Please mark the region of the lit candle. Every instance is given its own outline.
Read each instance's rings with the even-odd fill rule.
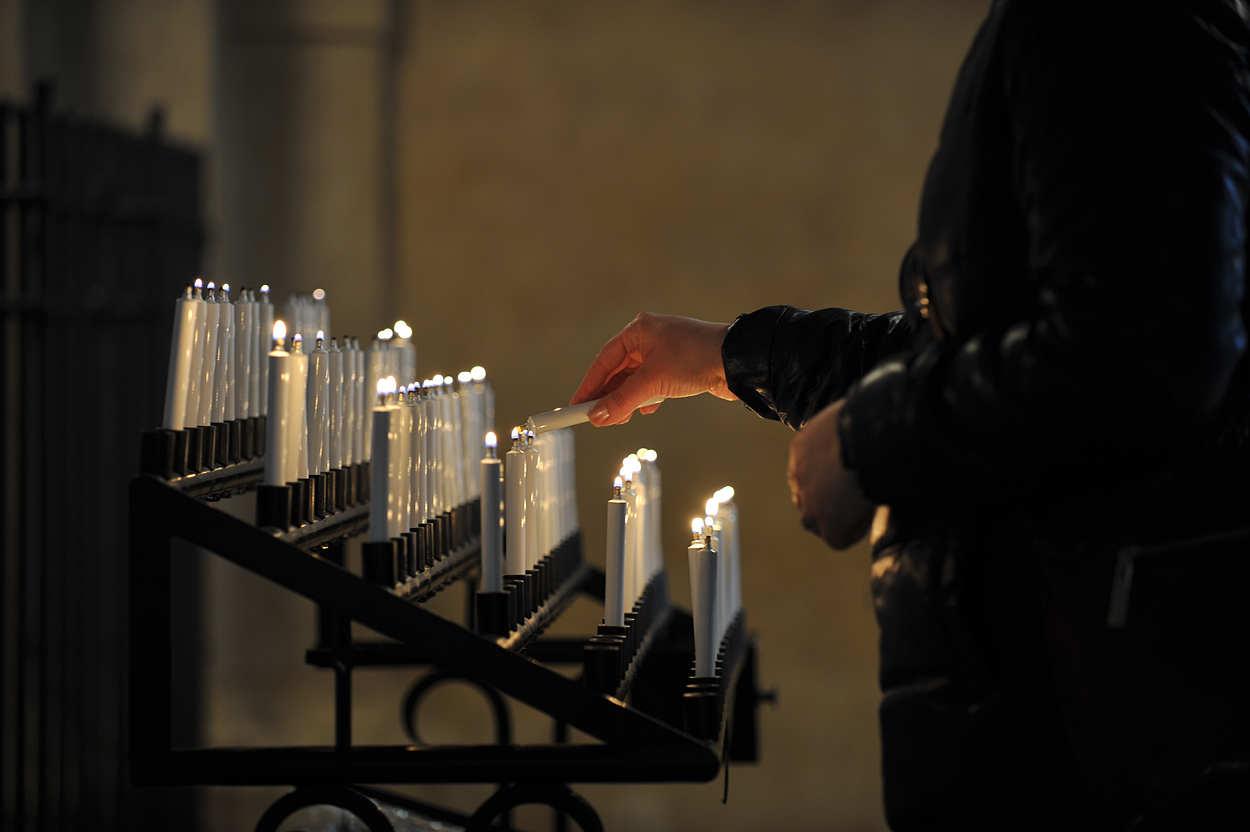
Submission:
[[[526,540],[525,555],[527,568],[534,566],[545,556],[546,552],[542,551],[539,534],[541,509],[540,492],[540,457],[539,450],[535,443],[535,434],[531,431],[526,431],[526,442],[524,451],[526,455],[526,491],[525,506]]]
[[[395,323],[393,328],[395,337],[391,344],[392,349],[397,350],[399,362],[399,377],[406,383],[416,382],[416,349],[411,340],[414,331],[402,319]]]
[[[199,425],[206,425],[221,421],[214,418],[219,394],[216,381],[219,369],[218,342],[220,336],[219,309],[216,298],[216,286],[211,280],[203,292],[204,307],[203,344],[204,357],[201,364],[199,405],[197,419]]]
[[[452,505],[457,507],[467,502],[467,470],[465,448],[463,440],[463,427],[459,393],[455,391],[453,378],[449,375],[444,377],[444,393],[450,430],[447,435],[449,458],[452,462],[454,501]]]
[[[308,357],[302,352],[302,336],[297,333],[292,338],[293,344],[290,356],[291,376],[291,392],[289,398],[290,417],[292,428],[289,433],[289,450],[294,460],[297,479],[307,479],[309,474],[308,455],[308,426],[306,393],[308,372]]]
[[[365,384],[366,391],[376,389],[377,382],[387,376],[384,352],[385,344],[380,337],[383,333],[379,333],[364,356],[366,369]],[[365,421],[364,427],[363,446],[371,452],[372,444],[372,419]]]
[[[470,374],[474,382],[481,385],[483,394],[482,411],[487,429],[493,430],[495,425],[494,418],[494,391],[488,380],[485,369],[481,365],[472,367]]]
[[[336,470],[344,466],[343,452],[344,424],[344,371],[343,352],[338,348],[337,339],[332,338],[327,360],[328,372],[327,423],[328,441],[328,465],[330,470]]]
[[[440,407],[434,398],[437,387],[432,380],[424,380],[423,385],[425,424],[426,428],[424,438],[426,492],[428,496],[427,505],[427,520],[432,520],[443,512],[443,495],[440,453],[441,443],[441,420]]]
[[[409,529],[415,529],[425,522],[425,516],[422,505],[423,495],[422,468],[424,451],[423,438],[424,429],[422,404],[419,386],[415,382],[408,385],[407,392],[407,401],[410,431],[409,478],[409,497],[410,501],[409,518]]]
[[[529,418],[526,425],[527,429],[539,434],[562,428],[569,427],[589,421],[589,414],[600,400],[594,400],[588,402],[556,409],[551,411],[534,415]],[[661,395],[650,399],[638,406],[645,407],[660,403],[664,400]]]
[[[614,495],[607,503],[607,523],[605,565],[605,614],[604,623],[611,626],[624,626],[625,598],[625,579],[627,504],[622,495],[623,481],[619,476],[614,480]]]
[[[283,321],[277,320],[272,328],[274,349],[267,354],[268,380],[267,400],[274,404],[266,423],[265,485],[283,485],[293,480],[293,470],[289,453],[290,411],[288,399],[291,383],[289,354],[285,349],[286,328]]]
[[[388,388],[395,391],[395,403],[396,411],[392,423],[395,434],[395,447],[391,448],[394,456],[393,471],[393,486],[396,497],[396,506],[392,526],[391,536],[395,537],[407,531],[411,526],[409,516],[411,493],[411,437],[409,419],[410,411],[406,404],[406,386],[400,386],[394,376],[388,376]]]
[[[167,378],[165,407],[162,425],[167,430],[182,430],[187,423],[186,415],[194,348],[194,338],[197,313],[192,287],[188,286],[182,296],[175,300],[173,330]]]
[[[260,300],[258,304],[258,337],[262,338],[273,330],[274,324],[274,308],[269,297],[270,287],[266,284],[260,287]],[[257,389],[260,406],[258,415],[266,415],[270,413],[268,397],[268,380],[269,362],[261,362],[260,367],[260,376]],[[266,448],[267,453],[271,452],[272,448],[267,443]]]
[[[713,548],[719,554],[718,563],[715,618],[716,626],[716,637],[718,642],[729,623],[728,602],[728,570],[725,566],[725,552],[722,535],[723,529],[718,518],[719,505],[715,497],[708,500],[705,506],[705,534],[711,537]]]
[[[235,373],[234,386],[235,418],[241,420],[251,417],[251,388],[254,362],[253,305],[250,301],[247,289],[241,291],[239,300],[234,304],[236,321],[234,337],[234,359]]]
[[[391,424],[394,411],[387,403],[386,398],[389,391],[387,380],[383,378],[376,381],[377,404],[372,410],[370,421],[372,425],[371,435],[370,506],[369,533],[371,542],[382,542],[389,539],[392,507],[390,459],[391,443]]]
[[[228,295],[229,285],[224,283],[217,293],[218,320],[216,390],[214,397],[214,406],[213,421],[220,423],[232,421],[234,417],[233,384],[233,333],[234,311]]]
[[[646,522],[648,541],[647,551],[650,558],[648,566],[648,578],[652,577],[664,569],[662,533],[662,481],[660,469],[657,463],[658,455],[654,449],[639,449],[638,455],[647,476],[648,502],[648,516]]]
[[[526,453],[520,427],[511,431],[512,447],[507,453],[505,469],[506,485],[505,504],[507,515],[505,528],[507,541],[506,550],[508,562],[507,569],[509,575],[523,575],[527,567],[526,547],[527,537],[525,508],[527,491]]]
[[[311,474],[320,474],[329,470],[329,389],[330,383],[329,354],[324,348],[324,332],[318,330],[314,348],[308,355],[308,379],[306,393],[306,406],[309,424],[309,469]]]
[[[705,521],[695,517],[692,523],[693,540],[688,549],[688,554],[692,602],[691,606],[695,633],[695,676],[707,678],[715,675],[715,663],[719,645],[719,638],[715,633],[715,597],[717,582],[717,554],[713,548],[711,535],[705,535]]]
[[[718,502],[718,515],[722,529],[722,545],[725,549],[723,558],[728,576],[727,586],[728,598],[726,606],[731,624],[742,608],[741,591],[739,532],[738,521],[738,510],[734,499],[735,491],[731,486],[726,486],[716,493],[715,498]]]
[[[496,434],[492,431],[485,434],[486,456],[481,461],[480,481],[481,495],[481,590],[487,592],[503,592],[503,557],[501,527],[501,463],[496,454]]]
[[[324,332],[331,332],[330,315],[325,289],[317,288],[312,293],[313,302],[311,312],[312,328]]]
[[[624,588],[625,586],[625,607],[631,611],[641,592],[641,577],[637,554],[637,533],[638,529],[637,498],[633,488],[634,469],[626,463],[620,470],[619,475],[623,482],[623,496],[626,506]]]

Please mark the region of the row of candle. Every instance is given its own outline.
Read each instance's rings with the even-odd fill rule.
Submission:
[[[716,675],[715,664],[720,644],[741,611],[741,594],[738,514],[732,487],[726,486],[706,502],[704,516],[694,518],[691,527],[694,538],[688,549],[688,553],[695,638],[695,676],[707,678]]]
[[[613,497],[608,501],[605,567],[605,624],[616,627],[623,626],[625,614],[632,610],[650,582],[664,568],[661,535],[661,480],[657,451],[642,448],[622,460],[621,469],[613,484]]]
[[[267,364],[262,360],[265,335],[273,325],[275,307],[270,303],[268,286],[262,286],[259,293],[244,289],[237,300],[232,302],[228,283],[218,289],[211,281],[206,286],[198,278],[175,303],[171,352],[168,370],[163,427],[170,430],[180,430],[260,416],[267,412]]]
[[[489,417],[490,386],[481,367],[460,374],[458,390],[450,377],[437,376],[420,384],[399,385],[393,375],[378,380],[375,387],[376,406],[372,409],[369,540],[375,543],[394,539],[455,508],[471,503],[481,497],[481,482],[471,469],[478,456],[477,437],[485,434]]]

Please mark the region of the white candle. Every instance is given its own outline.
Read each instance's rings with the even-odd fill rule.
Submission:
[[[410,510],[410,528],[415,529],[425,522],[425,516],[422,504],[423,496],[422,470],[424,450],[423,442],[424,430],[420,387],[415,383],[409,385],[407,400],[410,430],[409,478]]]
[[[408,531],[411,526],[409,513],[411,497],[411,426],[409,420],[410,410],[406,405],[406,386],[399,386],[394,376],[388,376],[388,385],[396,391],[396,413],[393,419],[396,441],[393,481],[396,497],[396,511],[393,520],[392,537]]]
[[[618,476],[614,483],[614,496],[607,504],[607,525],[605,559],[605,614],[604,623],[613,626],[624,626],[625,598],[625,576],[627,504],[622,495],[623,481]]]
[[[520,429],[514,428],[511,434],[513,445],[506,455],[505,475],[506,481],[505,505],[506,509],[506,549],[508,575],[523,575],[527,567],[526,547],[527,539],[526,514],[525,507],[528,490],[526,465],[527,457]]]
[[[716,600],[716,635],[718,643],[727,627],[730,617],[727,607],[729,598],[728,585],[728,571],[725,560],[725,550],[723,540],[723,528],[718,517],[719,505],[714,496],[708,500],[705,507],[705,535],[711,535],[713,547],[719,554]]]
[[[424,412],[426,416],[426,429],[424,439],[424,448],[426,460],[425,471],[428,500],[428,519],[432,519],[443,513],[443,495],[440,454],[441,438],[441,418],[440,407],[435,398],[436,387],[432,380],[426,380],[423,385],[424,397]]]
[[[651,556],[650,575],[653,576],[664,569],[662,530],[662,476],[657,462],[658,456],[657,451],[644,449],[645,453],[639,455],[645,458],[644,463],[648,476],[648,506],[650,514],[647,522]]]
[[[369,349],[365,353],[365,365],[366,369],[365,384],[366,390],[376,390],[377,382],[387,376],[383,352],[384,346],[382,341],[375,338]],[[365,420],[364,428],[363,445],[367,454],[372,452],[372,420]]]
[[[539,434],[562,428],[569,427],[589,421],[589,414],[600,400],[594,400],[588,402],[556,409],[551,411],[534,415],[529,418],[526,425],[527,429]],[[660,403],[664,400],[662,395],[649,399],[638,407],[645,407]]]
[[[254,361],[253,306],[249,299],[247,290],[242,290],[238,301],[234,304],[236,321],[234,337],[234,358],[235,374],[234,385],[235,419],[248,419],[251,415],[251,383]]]
[[[539,450],[535,443],[535,434],[527,430],[525,447],[526,461],[526,491],[525,506],[526,540],[525,555],[527,568],[535,565],[547,554],[541,549],[540,532],[541,498],[540,491],[540,457]]]
[[[312,292],[311,321],[311,329],[325,332],[331,332],[330,313],[325,290],[318,288]]]
[[[501,463],[496,454],[496,436],[494,432],[487,432],[485,437],[486,455],[480,462],[481,524],[480,534],[481,548],[481,589],[487,592],[503,592],[503,559],[501,525]]]
[[[715,675],[715,663],[719,645],[719,637],[715,632],[715,599],[717,583],[717,554],[713,547],[711,537],[704,535],[704,521],[696,517],[691,525],[695,538],[688,548],[688,553],[695,639],[695,676],[700,677],[711,677]]]
[[[215,417],[219,392],[217,384],[217,374],[219,370],[219,348],[218,343],[220,335],[219,316],[219,308],[216,298],[215,284],[210,281],[203,292],[204,303],[203,346],[204,357],[201,364],[199,405],[197,417],[198,424],[205,425],[221,421]]]
[[[290,356],[291,375],[292,379],[289,400],[289,416],[292,427],[289,433],[289,452],[294,462],[295,479],[307,479],[309,474],[308,455],[308,427],[306,394],[308,358],[302,351],[302,338],[298,333],[293,336],[293,344]]]
[[[165,406],[162,426],[169,430],[181,430],[187,424],[186,415],[191,369],[193,358],[196,309],[192,286],[188,286],[182,296],[176,299],[167,380]]]
[[[344,395],[344,369],[343,354],[337,344],[337,339],[331,339],[331,346],[328,352],[328,387],[327,410],[328,454],[328,465],[331,470],[343,467]]]
[[[309,468],[311,474],[321,474],[329,469],[329,387],[330,383],[329,354],[324,348],[324,332],[318,330],[314,348],[308,355],[308,380],[306,392],[306,403],[309,425]]]
[[[353,452],[355,464],[361,464],[368,461],[370,450],[365,443],[365,436],[370,417],[369,397],[372,393],[372,389],[366,389],[367,382],[364,353],[360,346],[358,338],[352,338],[356,383],[354,407],[355,415],[355,427],[353,439]]]
[[[619,476],[624,481],[623,498],[626,504],[624,588],[625,605],[627,610],[632,610],[641,592],[637,547],[638,518],[637,513],[637,498],[633,488],[633,481],[634,472],[631,466],[625,465],[620,470]]]
[[[399,369],[400,378],[406,383],[416,382],[416,349],[411,340],[414,331],[402,319],[395,323],[393,328],[395,337],[390,346],[398,351]]]
[[[290,410],[288,401],[291,384],[289,355],[284,348],[286,332],[284,321],[278,320],[273,327],[274,349],[268,353],[266,362],[268,383],[267,400],[273,403],[273,410],[266,423],[265,485],[283,485],[290,481],[288,477],[291,470],[289,455]]]
[[[269,286],[266,284],[261,286],[260,291],[261,298],[258,304],[259,311],[258,334],[262,338],[273,330],[274,324],[274,309],[269,297]],[[262,362],[260,366],[260,377],[258,381],[258,391],[260,407],[258,415],[268,415],[270,411],[268,399],[268,374],[270,363]],[[266,444],[266,452],[270,453],[270,447]]]
[[[444,380],[444,386],[451,429],[448,436],[450,444],[449,452],[453,461],[455,499],[454,506],[464,505],[468,499],[468,470],[465,444],[463,439],[464,431],[460,401],[460,395],[455,391],[453,378],[447,375]]]
[[[741,593],[740,559],[738,511],[734,498],[735,492],[731,486],[726,486],[714,495],[719,505],[718,514],[722,528],[722,540],[725,551],[723,560],[726,564],[728,595],[727,607],[730,623],[742,608]]]
[[[218,293],[219,317],[219,353],[222,362],[219,366],[217,383],[220,391],[223,411],[220,421],[227,422],[236,420],[235,393],[236,359],[235,336],[235,313],[234,306],[229,297],[230,288],[228,284],[223,284]]]
[[[377,404],[371,411],[371,461],[370,478],[371,482],[369,535],[372,542],[381,542],[389,539],[392,507],[390,459],[393,409],[387,405],[386,398],[389,388],[385,379],[379,379],[375,384]]]

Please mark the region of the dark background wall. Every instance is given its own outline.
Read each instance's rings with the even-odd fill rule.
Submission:
[[[414,324],[422,374],[486,365],[497,388],[500,428],[566,401],[599,345],[642,308],[722,320],[769,303],[892,310],[898,262],[913,233],[921,182],[958,63],[988,5],[987,0],[843,0],[836,2],[435,3],[393,0],[250,3],[243,0],[0,0],[0,93],[23,96],[34,77],[55,76],[60,102],[81,113],[138,129],[153,103],[165,104],[168,134],[204,150],[208,225],[205,277],[241,285],[329,291],[336,333],[369,334],[401,317]],[[591,559],[600,559],[605,489],[620,457],[643,444],[661,453],[673,593],[683,604],[689,595],[682,550],[687,520],[715,488],[734,484],[743,513],[744,589],[750,623],[761,634],[763,683],[780,688],[781,707],[763,714],[763,763],[734,771],[730,805],[719,805],[720,785],[586,788],[611,829],[881,829],[875,646],[865,547],[835,555],[798,527],[783,478],[789,432],[722,401],[684,399],[621,428],[578,433],[580,499]],[[324,742],[330,737],[329,680],[299,662],[310,637],[312,609],[210,559],[203,574],[206,644],[203,731],[211,742]],[[398,699],[411,674],[383,671],[361,682],[357,731],[362,741],[399,742]],[[205,829],[249,828],[279,790],[210,789],[203,803]],[[434,702],[434,740],[483,737],[480,705],[449,692]],[[440,787],[414,792],[467,806],[485,796],[479,787]],[[522,716],[521,738],[545,739],[546,723]],[[597,612],[580,608],[569,626],[590,625]]]

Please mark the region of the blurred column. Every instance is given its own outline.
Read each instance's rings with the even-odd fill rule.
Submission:
[[[332,304],[334,334],[352,333],[364,337],[388,324],[393,303],[394,85],[400,3],[396,0],[309,0],[257,3],[246,0],[221,0],[218,6],[215,216],[217,220],[213,277],[237,285],[273,284],[279,302],[290,290],[326,289]]]

